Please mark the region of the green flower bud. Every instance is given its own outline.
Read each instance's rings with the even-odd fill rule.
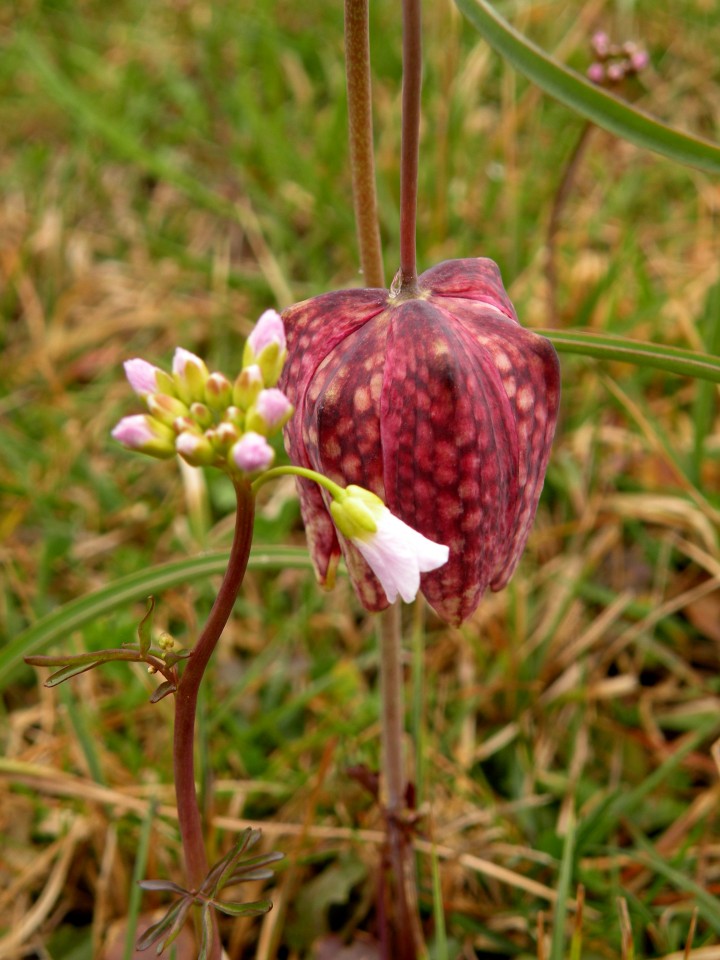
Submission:
[[[212,425],[214,421],[210,409],[204,403],[194,402],[190,408],[190,414],[194,422],[202,429],[206,429]]]
[[[172,366],[177,393],[188,405],[196,401],[205,402],[205,386],[210,374],[203,360],[183,348],[177,348],[173,360]]]
[[[209,440],[205,435],[191,432],[183,432],[177,437],[175,445],[178,454],[188,463],[192,466],[208,466],[214,464],[217,459],[217,454]]]
[[[209,376],[205,385],[205,395],[208,406],[217,411],[223,410],[232,403],[232,399],[233,387],[229,380],[222,373],[214,372]]]
[[[354,485],[347,487],[342,498],[334,499],[330,505],[330,511],[335,524],[343,535],[351,540],[364,539],[377,532],[377,521],[385,509],[383,501],[369,491]]]
[[[233,386],[233,403],[242,409],[247,410],[253,403],[264,386],[263,376],[259,366],[256,364],[252,364],[243,369],[236,379]]]
[[[188,408],[183,402],[166,394],[158,393],[147,396],[145,401],[149,412],[154,417],[171,428],[178,417],[185,417],[188,413]]]

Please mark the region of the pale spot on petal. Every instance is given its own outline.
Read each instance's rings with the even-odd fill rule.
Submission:
[[[356,389],[354,396],[354,407],[359,413],[363,413],[370,409],[371,405],[371,398],[369,389],[366,387]]]
[[[534,401],[534,393],[531,387],[526,385],[521,387],[517,394],[516,402],[519,410],[526,412],[531,409]]]

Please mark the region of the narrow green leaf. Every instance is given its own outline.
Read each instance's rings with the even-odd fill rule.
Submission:
[[[711,436],[717,401],[717,392],[710,384],[700,383],[697,389],[692,418],[694,430],[693,458],[692,463],[692,479],[696,486],[701,484],[702,469],[707,440]],[[709,291],[705,311],[707,327],[705,346],[711,355],[720,354],[720,283],[716,283]]]
[[[198,960],[208,960],[209,954],[213,939],[213,918],[209,906],[205,905],[202,909],[201,914],[201,923],[202,935],[199,953],[198,954]]]
[[[675,347],[635,340],[619,336],[594,333],[585,331],[537,329],[536,332],[550,339],[558,352],[577,354],[609,361],[615,361],[656,368],[669,373],[720,383],[720,357]]]
[[[237,842],[226,857],[217,865],[222,868],[216,872],[211,870],[212,882],[212,891],[213,895],[222,889],[226,884],[228,879],[238,868],[242,866],[241,861],[246,851],[252,848],[260,840],[261,834],[260,829],[246,828]]]
[[[268,899],[255,901],[244,903],[236,903],[224,900],[214,899],[212,902],[216,909],[225,914],[233,917],[254,916],[266,913],[272,908],[272,901]]]
[[[594,85],[578,74],[552,58],[516,30],[500,16],[487,0],[455,0],[457,6],[494,49],[529,79],[550,95],[593,122],[620,137],[678,162],[714,173],[720,172],[720,147],[715,143],[686,133],[667,125]]]
[[[226,868],[217,884],[216,891],[226,886],[231,886],[251,880],[268,879],[274,875],[274,871],[267,866],[283,859],[285,855],[279,851],[273,851],[245,858],[241,861],[235,863],[232,871]]]
[[[145,656],[149,653],[151,645],[152,633],[153,616],[155,605],[155,600],[153,596],[149,596],[147,602],[147,612],[139,624],[137,633],[138,633],[139,646],[141,654]]]
[[[550,960],[563,960],[565,953],[565,929],[567,913],[567,908],[573,871],[575,842],[575,817],[574,812],[568,819],[567,830],[564,840],[563,851],[557,888],[557,898],[555,904],[553,916],[553,928],[550,952]]]
[[[431,858],[432,891],[433,901],[433,917],[435,929],[434,948],[434,953],[438,960],[450,960],[450,954],[448,945],[445,918],[445,913],[438,857],[433,847]]]
[[[53,688],[72,678],[90,670],[100,665],[100,661],[94,661],[80,665],[70,665],[50,675],[44,682],[44,686],[48,688]]]
[[[621,791],[607,797],[592,814],[585,818],[577,832],[576,847],[585,850],[604,840],[616,827],[621,818],[629,818],[638,807],[671,776],[689,754],[698,748],[701,743],[707,738],[715,737],[720,726],[720,719],[715,714],[701,718],[698,722],[695,732],[686,736],[675,749],[673,753],[640,783],[632,789]]]
[[[134,661],[139,659],[138,651],[125,648],[111,649],[87,652],[79,654],[62,654],[46,656],[42,655],[30,656],[25,659],[30,666],[66,666],[70,667],[84,665],[92,665],[103,662],[108,662],[113,660]]]
[[[89,667],[101,661],[100,651],[74,655],[65,655],[61,654],[49,656],[27,656],[26,661],[30,666],[49,667],[56,667],[54,666],[67,667],[80,666],[84,665]]]
[[[17,636],[0,650],[0,693],[12,681],[14,670],[21,664],[24,657],[35,654],[62,639],[69,633],[100,617],[105,616],[127,604],[185,583],[224,573],[228,560],[227,552],[215,552],[146,569],[117,580],[107,586],[68,603],[47,615]],[[251,554],[248,567],[255,570],[292,569],[313,569],[310,559],[305,548],[270,545],[258,545]]]
[[[172,931],[180,929],[190,907],[193,901],[186,898],[175,902],[161,919],[146,929],[137,942],[136,950],[143,951],[166,935],[172,938]],[[166,938],[164,946],[170,941]]]
[[[631,823],[627,823],[635,842],[641,852],[641,857],[652,869],[665,878],[679,890],[693,897],[698,908],[700,914],[716,934],[720,935],[720,904],[717,898],[711,894],[701,885],[668,863],[666,857],[659,855],[652,843],[635,828]]]
[[[188,896],[188,891],[173,881],[160,879],[147,879],[137,881],[139,887],[144,890],[151,891],[161,891],[172,892],[184,896]]]

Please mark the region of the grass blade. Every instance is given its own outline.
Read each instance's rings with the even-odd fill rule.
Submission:
[[[450,960],[445,921],[445,915],[438,859],[434,848],[431,857],[432,883],[432,894],[433,920],[435,928],[434,949],[435,960]]]
[[[711,435],[716,406],[716,392],[707,382],[698,385],[692,420],[695,431],[693,449],[692,480],[697,485],[701,483],[702,467],[707,439]],[[716,283],[709,291],[706,308],[707,329],[705,344],[711,355],[720,354],[720,283]]]
[[[78,629],[96,618],[107,615],[125,604],[145,599],[151,593],[155,594],[181,584],[223,573],[227,569],[227,552],[213,552],[198,557],[166,563],[119,579],[108,585],[66,604],[42,618],[18,635],[0,650],[0,690],[4,690],[13,678],[13,670],[20,665],[24,656],[37,653],[74,630]],[[272,545],[258,545],[251,554],[248,569],[312,569],[311,561],[305,549]]]
[[[615,361],[656,368],[672,374],[720,383],[720,357],[679,348],[612,335],[570,330],[562,331],[541,329],[535,331],[550,339],[558,352],[578,354],[608,361]]]
[[[656,873],[664,877],[679,890],[693,897],[699,913],[716,933],[720,936],[720,904],[717,898],[710,893],[702,886],[668,863],[666,858],[658,854],[651,842],[629,824],[633,838],[640,852],[641,859],[645,861]]]
[[[557,898],[555,904],[553,918],[553,929],[550,953],[550,960],[563,960],[565,953],[565,929],[570,888],[573,873],[575,841],[575,818],[574,814],[568,818],[567,829],[564,841],[562,858],[557,888]]]

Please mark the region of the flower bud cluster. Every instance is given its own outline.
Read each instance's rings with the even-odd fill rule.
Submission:
[[[637,43],[630,41],[626,42],[621,45],[611,43],[609,36],[603,31],[597,31],[591,39],[591,46],[596,59],[587,70],[588,79],[598,85],[617,84],[629,76],[636,75],[646,68],[649,63],[648,53]]]
[[[112,431],[113,437],[128,448],[159,458],[169,458],[177,454],[192,466],[216,466],[235,476],[253,475],[270,468],[275,454],[267,438],[280,431],[293,414],[293,406],[283,392],[276,387],[287,353],[283,324],[278,312],[269,309],[261,316],[246,342],[241,371],[233,382],[220,372],[210,372],[202,359],[187,350],[177,347],[170,374],[138,357],[124,364],[128,382],[147,408],[147,413],[123,418]]]

